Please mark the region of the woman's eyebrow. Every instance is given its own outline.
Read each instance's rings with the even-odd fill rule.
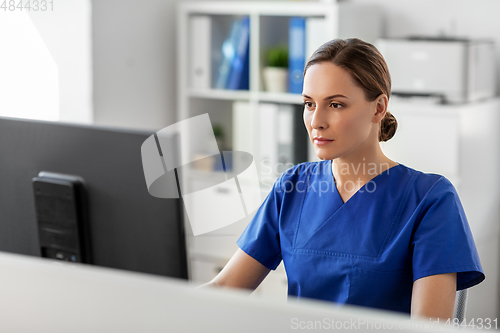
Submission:
[[[326,100],[327,100],[339,97],[342,97],[347,99],[349,98],[341,94],[336,94],[334,95],[328,96],[323,99]],[[311,97],[305,94],[302,94],[303,97],[307,98],[312,99]]]

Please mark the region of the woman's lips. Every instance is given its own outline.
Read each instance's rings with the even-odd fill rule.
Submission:
[[[317,145],[326,145],[334,141],[335,140],[331,140],[323,138],[314,138],[314,143]]]

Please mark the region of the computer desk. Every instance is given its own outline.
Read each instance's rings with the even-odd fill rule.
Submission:
[[[0,253],[0,332],[121,332],[260,332],[327,331],[353,331],[360,332],[378,330],[397,332],[429,332],[443,326],[437,323],[409,321],[408,316],[351,306],[340,307],[328,302],[305,300],[284,302],[256,297],[249,297],[250,293],[242,290],[215,288],[198,288],[186,281],[87,265],[70,263],[9,253]],[[443,327],[443,331],[457,331],[449,327]]]

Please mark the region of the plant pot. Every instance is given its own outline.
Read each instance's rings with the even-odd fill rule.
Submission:
[[[265,90],[269,92],[288,92],[287,86],[288,80],[288,69],[281,67],[265,67],[263,70],[263,75]]]

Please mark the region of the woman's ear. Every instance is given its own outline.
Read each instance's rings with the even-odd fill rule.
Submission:
[[[376,99],[374,102],[375,104],[375,112],[373,116],[373,120],[371,120],[375,123],[379,123],[385,116],[387,110],[388,104],[388,99],[387,95],[383,94],[380,94]]]

